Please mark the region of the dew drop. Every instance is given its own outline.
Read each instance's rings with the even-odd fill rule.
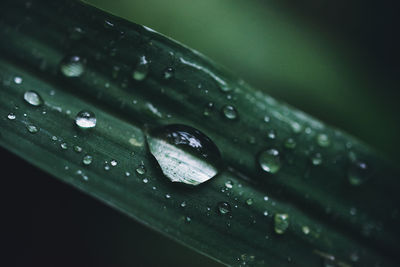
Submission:
[[[231,207],[229,203],[227,202],[220,202],[217,204],[218,208],[218,212],[222,215],[227,215],[231,213]]]
[[[348,179],[350,184],[354,186],[358,186],[362,184],[367,180],[368,176],[368,167],[366,163],[364,162],[358,161],[354,161],[356,162],[352,162],[348,169],[347,174]]]
[[[287,149],[294,149],[296,146],[297,145],[295,140],[293,138],[289,138],[287,139],[286,139],[284,144]]]
[[[142,179],[143,183],[147,184],[149,180],[146,178],[144,178]]]
[[[302,226],[302,232],[306,235],[308,235],[310,232],[310,230],[308,226]]]
[[[82,148],[79,146],[75,145],[73,148],[75,152],[80,153],[82,152]]]
[[[224,117],[230,120],[234,120],[237,119],[238,115],[237,111],[236,111],[235,107],[234,107],[230,105],[226,105],[222,108],[222,112],[224,116]]]
[[[33,134],[37,133],[38,132],[38,128],[34,125],[27,125],[27,128],[28,132],[32,133]]]
[[[65,143],[61,143],[60,146],[63,150],[69,149],[68,148],[68,144],[64,142]]]
[[[233,182],[229,180],[225,182],[225,187],[229,189],[231,189],[233,186]]]
[[[130,172],[126,171],[125,174],[126,177],[129,177],[131,175]]]
[[[118,164],[116,160],[111,160],[110,163],[112,167],[114,167]]]
[[[297,134],[299,133],[303,130],[303,126],[297,122],[292,122],[291,125],[292,131]]]
[[[264,216],[268,216],[268,211],[264,211],[263,214]]]
[[[317,137],[317,144],[322,147],[328,147],[330,144],[330,139],[328,135],[324,134],[318,134]]]
[[[246,204],[250,206],[253,204],[253,199],[252,198],[248,198],[246,201]]]
[[[280,234],[284,234],[288,228],[289,226],[289,216],[288,214],[278,213],[274,215],[274,229],[275,233]]]
[[[166,194],[165,197],[166,199],[170,199],[171,197],[171,195],[170,194]]]
[[[188,216],[185,217],[185,222],[188,223],[192,222],[191,221],[191,218]]]
[[[144,165],[140,164],[142,165],[140,165],[136,168],[136,172],[141,175],[145,174],[146,172],[146,167],[145,169]]]
[[[209,102],[205,107],[203,113],[204,116],[210,116],[214,108],[214,104],[213,102]]]
[[[264,116],[264,121],[265,123],[269,123],[270,121],[270,117],[268,116]]]
[[[281,167],[281,162],[279,152],[277,149],[269,149],[264,151],[259,155],[258,160],[260,166],[265,172],[273,174],[278,172]]]
[[[187,206],[185,205],[187,205],[185,201],[184,201],[179,205],[183,208]]]
[[[145,56],[141,56],[138,64],[132,74],[132,78],[136,80],[137,81],[141,81],[145,79],[146,78],[149,71],[149,63]]]
[[[17,84],[21,84],[23,80],[21,77],[17,76],[15,77],[14,78],[14,83]]]
[[[272,140],[276,138],[276,131],[272,129],[270,131],[269,129],[268,135],[267,135],[269,139],[273,139]]]
[[[178,182],[193,185],[198,185],[212,178],[218,173],[218,169],[221,159],[219,151],[215,144],[204,134],[198,130],[185,125],[174,124],[157,128],[150,131],[147,136],[147,141],[149,145],[150,151],[159,164],[165,176],[173,182]]]
[[[86,129],[93,128],[96,126],[97,120],[94,113],[90,111],[86,110],[82,110],[76,115],[75,120],[76,125],[82,129]]]
[[[39,94],[37,92],[30,90],[31,91],[26,91],[24,94],[24,100],[28,103],[33,106],[39,106],[43,104],[43,101]]]
[[[16,119],[16,115],[13,113],[9,113],[7,116],[8,119],[11,120],[15,120]]]
[[[311,160],[312,165],[316,166],[321,165],[323,161],[322,158],[321,154],[320,153],[316,153],[312,155]]]
[[[65,58],[61,62],[60,66],[60,70],[63,75],[67,77],[77,77],[81,76],[85,69],[84,65],[84,61],[81,57],[77,56],[69,56]]]
[[[164,74],[163,76],[165,77],[163,78],[167,80],[173,77],[174,73],[174,71],[172,67],[169,67],[165,69]]]
[[[263,197],[264,201],[268,201],[269,199],[269,197],[267,196],[265,196]]]
[[[90,155],[85,155],[83,158],[82,163],[85,165],[90,165],[92,163],[93,159],[94,158]]]

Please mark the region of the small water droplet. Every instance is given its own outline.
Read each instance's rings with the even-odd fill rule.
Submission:
[[[13,113],[9,113],[7,116],[8,119],[11,120],[15,120],[16,119],[16,115]]]
[[[169,79],[173,77],[174,73],[174,71],[172,67],[169,67],[165,69],[164,74],[164,79],[168,80]]]
[[[277,149],[272,148],[264,151],[259,155],[258,160],[260,167],[266,172],[273,174],[278,172],[281,167],[281,162],[279,152]]]
[[[125,176],[128,177],[131,175],[130,172],[125,172]]]
[[[37,133],[38,132],[38,128],[34,125],[27,125],[27,128],[28,132],[32,133],[33,134]]]
[[[64,142],[65,143],[61,143],[60,146],[63,150],[69,149],[68,148],[68,144]]]
[[[198,185],[212,178],[218,173],[218,169],[220,162],[220,155],[219,151],[213,142],[208,137],[198,130],[185,125],[174,124],[165,126],[149,131],[147,139],[151,153],[155,157],[161,168],[165,176],[173,182],[179,182],[191,185]]]
[[[231,105],[226,105],[222,108],[222,112],[224,116],[224,117],[230,120],[234,120],[238,118],[238,114],[236,108]]]
[[[294,149],[296,146],[297,145],[295,140],[293,138],[290,138],[286,139],[286,140],[284,144],[287,149]]]
[[[187,205],[185,201],[184,201],[179,205],[183,208],[187,206],[185,205]]]
[[[268,116],[264,116],[264,121],[265,123],[269,123],[270,121],[270,117]]]
[[[171,195],[170,194],[166,194],[165,197],[166,199],[170,199],[171,197]]]
[[[149,71],[149,63],[145,56],[143,56],[145,55],[141,56],[138,64],[132,74],[132,78],[136,80],[137,81],[141,81],[145,79],[146,78]]]
[[[214,107],[214,103],[213,102],[209,102],[209,104],[208,102],[203,112],[203,115],[206,116],[210,116],[213,111]]]
[[[24,100],[28,103],[33,106],[39,106],[43,104],[43,101],[39,94],[36,92],[31,90],[24,92]]]
[[[303,126],[297,122],[292,122],[291,125],[292,131],[297,134],[299,133],[303,130]]]
[[[188,216],[185,217],[185,222],[188,223],[192,222],[191,221],[191,218]]]
[[[61,62],[60,66],[60,70],[63,75],[67,77],[77,77],[81,76],[85,69],[84,65],[84,61],[81,57],[77,56],[69,56],[65,58]]]
[[[142,179],[143,183],[147,184],[149,180],[146,178],[144,178]]]
[[[17,84],[21,84],[23,80],[21,77],[17,76],[15,77],[14,78],[14,83]]]
[[[220,202],[216,205],[218,206],[218,210],[221,215],[227,215],[231,213],[231,207],[229,203],[227,202]]]
[[[310,230],[308,226],[302,226],[302,230],[305,235],[308,235],[310,232]]]
[[[276,137],[276,131],[272,129],[270,131],[269,129],[268,135],[267,135],[269,139],[275,139]]]
[[[136,172],[141,175],[145,174],[146,173],[146,169],[144,165],[143,164],[139,165],[136,169]]]
[[[264,211],[263,214],[264,216],[268,216],[268,211]]]
[[[115,167],[118,163],[117,162],[116,160],[111,160],[110,162],[111,166]]]
[[[317,144],[322,147],[328,147],[330,144],[330,139],[328,135],[324,134],[318,134],[317,137]]]
[[[312,155],[311,159],[311,163],[315,166],[321,165],[323,161],[322,157],[320,153],[316,153]]]
[[[105,171],[109,171],[110,170],[110,166],[107,161],[106,163],[105,161],[104,165],[104,169]]]
[[[84,156],[82,161],[84,165],[90,165],[92,163],[93,159],[94,158],[90,155],[86,155]]]
[[[278,213],[274,215],[274,229],[275,233],[280,234],[284,234],[288,228],[289,226],[289,216],[288,214]]]
[[[229,180],[225,182],[225,187],[229,189],[231,189],[233,186],[233,182]]]
[[[367,180],[368,176],[368,167],[366,163],[365,162],[357,161],[357,159],[354,163],[353,161],[348,168],[347,175],[350,184],[354,186],[358,186],[362,184]]]
[[[51,136],[53,137],[51,138],[53,141],[57,141],[59,139],[55,136]]]
[[[269,197],[267,196],[265,196],[263,197],[264,201],[268,201],[269,199]]]
[[[76,125],[82,129],[88,129],[92,128],[96,126],[97,120],[94,113],[90,111],[86,110],[82,110],[76,115],[75,120]]]
[[[253,199],[252,198],[248,198],[246,201],[246,204],[250,206],[253,204]]]
[[[82,148],[79,146],[75,145],[73,148],[75,152],[80,153],[82,152]]]

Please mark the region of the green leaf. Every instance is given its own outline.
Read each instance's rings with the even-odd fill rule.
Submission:
[[[33,164],[154,229],[222,263],[230,265],[319,266],[322,261],[343,266],[376,266],[396,266],[399,245],[398,212],[399,194],[398,171],[381,156],[357,140],[267,96],[251,87],[201,55],[145,27],[131,23],[75,1],[58,1],[54,3],[39,1],[2,1],[1,6],[0,37],[7,42],[0,42],[0,77],[2,81],[0,95],[0,144]],[[190,187],[171,182],[170,176],[152,146],[162,144],[151,137],[153,130],[176,124],[192,127],[208,137],[221,153],[222,164],[217,164],[218,174],[205,183]],[[211,150],[209,159],[218,160],[215,150]],[[193,167],[193,161],[186,161],[188,154],[181,160]],[[172,167],[180,161],[168,161]],[[205,160],[189,151],[198,160]],[[76,122],[76,116],[81,116],[82,121]],[[146,140],[153,140],[149,147]]]

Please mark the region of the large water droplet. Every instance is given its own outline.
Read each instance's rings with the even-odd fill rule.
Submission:
[[[220,202],[217,204],[218,210],[218,212],[222,215],[227,215],[231,213],[231,207],[229,203],[227,202]]]
[[[365,182],[367,180],[368,176],[368,167],[366,163],[364,162],[358,161],[354,161],[356,162],[352,162],[348,169],[347,175],[348,177],[349,183],[354,186],[358,186]]]
[[[85,67],[84,66],[84,62],[81,57],[77,56],[69,56],[62,60],[60,67],[61,73],[67,77],[77,77],[81,76],[84,71]]]
[[[238,115],[237,111],[234,106],[229,105],[225,105],[222,109],[222,112],[225,118],[230,119],[228,120],[233,120],[237,119]]]
[[[220,152],[214,143],[204,134],[198,130],[185,125],[174,124],[158,128],[150,131],[147,137],[148,144],[151,152],[158,162],[165,176],[174,182],[179,182],[192,185],[198,185],[212,178],[218,173],[218,169],[220,162]]]
[[[285,233],[289,226],[289,216],[288,214],[276,213],[274,217],[274,229],[275,233],[279,234],[283,234]]]
[[[277,149],[269,149],[264,151],[259,155],[258,160],[260,167],[265,171],[272,174],[277,173],[281,167],[281,162],[279,152]]]
[[[83,129],[87,129],[92,128],[96,126],[97,120],[94,113],[90,111],[86,110],[82,110],[77,114],[75,118],[75,122],[77,126]]]
[[[149,63],[145,56],[141,56],[138,64],[134,70],[132,74],[132,78],[138,81],[140,81],[144,80],[147,76],[149,69]]]
[[[28,103],[33,106],[38,106],[42,105],[43,101],[39,94],[37,92],[30,90],[31,91],[26,91],[24,94],[24,100]]]

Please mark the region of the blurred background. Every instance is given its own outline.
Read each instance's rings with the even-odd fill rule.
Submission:
[[[114,14],[147,26],[199,51],[238,75],[255,87],[275,97],[357,137],[397,162],[399,158],[400,136],[399,100],[400,60],[398,29],[400,24],[399,11],[392,1],[346,1],[306,0],[302,1],[274,0],[204,0],[200,1],[158,0],[135,1],[131,0],[89,0],[87,2]],[[12,161],[26,167],[20,173],[11,166],[4,166],[6,172],[11,170],[19,180],[6,179],[2,195],[15,204],[11,211],[5,210],[5,218],[12,218],[10,229],[10,245],[15,246],[21,254],[14,259],[22,265],[66,266],[219,266],[206,258],[147,229],[124,216],[14,157]],[[27,185],[25,193],[8,190],[22,182]],[[12,156],[2,150],[2,155]],[[26,169],[31,174],[27,178]],[[21,250],[21,242],[26,251]]]

